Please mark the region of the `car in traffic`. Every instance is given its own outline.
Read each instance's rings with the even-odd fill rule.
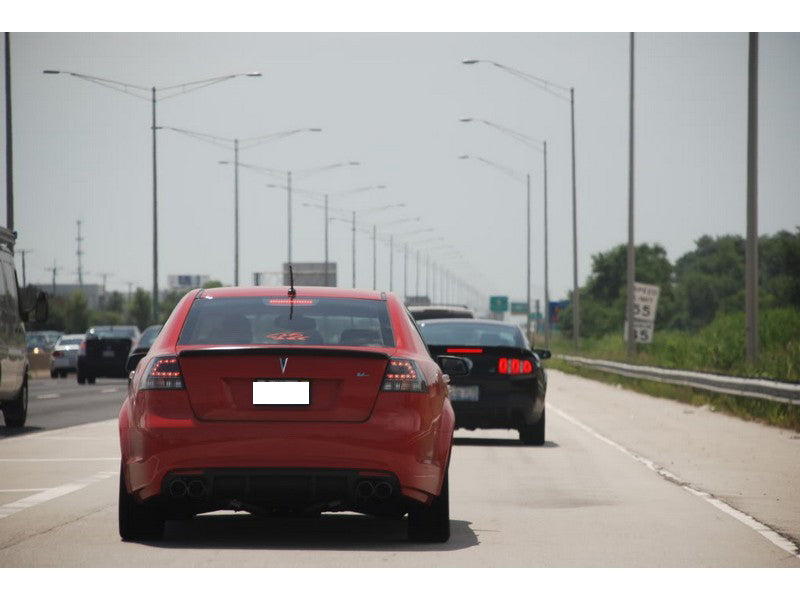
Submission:
[[[134,370],[118,420],[122,458],[119,495],[119,533],[123,540],[161,538],[166,520],[222,509],[242,510],[257,514],[314,515],[323,512],[349,511],[396,518],[408,515],[408,538],[422,542],[445,542],[450,536],[448,475],[454,420],[445,375],[455,378],[468,372],[468,361],[458,357],[431,357],[403,303],[392,293],[322,287],[238,287],[191,291],[177,305],[147,354],[128,363]]]
[[[418,322],[421,334],[433,355],[451,355],[467,358],[473,363],[469,374],[451,385],[450,395],[456,418],[456,427],[469,429],[488,428],[516,429],[522,442],[527,445],[542,445],[545,441],[545,401],[547,378],[541,360],[550,357],[550,350],[532,350],[521,328],[517,325],[482,319],[443,319]]]
[[[474,311],[463,305],[418,305],[407,307],[416,321],[435,319],[460,318],[475,318]]]
[[[24,323],[33,316],[36,322],[43,322],[47,320],[48,306],[46,294],[38,292],[33,307],[23,308],[24,302],[20,296],[14,261],[14,244],[17,236],[7,228],[0,227],[0,409],[3,414],[5,425],[14,428],[23,427],[27,418],[29,365],[27,355],[27,347]]]
[[[127,378],[126,362],[131,349],[136,343],[140,336],[139,328],[134,325],[105,325],[92,327],[86,332],[84,341],[80,345],[78,354],[76,380],[80,384],[88,383],[93,385],[98,377]]]
[[[65,378],[69,372],[75,372],[77,369],[77,362],[79,349],[81,344],[85,338],[85,334],[67,334],[58,338],[51,352],[50,373],[52,378]]]

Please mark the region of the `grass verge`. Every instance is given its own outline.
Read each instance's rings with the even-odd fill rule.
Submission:
[[[682,386],[632,378],[571,364],[555,357],[547,361],[546,366],[563,372],[611,384],[617,384],[627,389],[651,395],[675,400],[696,406],[709,406],[711,410],[721,412],[747,420],[794,430],[800,432],[800,406],[760,399],[721,394],[695,389],[689,386]]]

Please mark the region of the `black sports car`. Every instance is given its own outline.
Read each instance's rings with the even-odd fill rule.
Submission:
[[[457,378],[450,387],[450,397],[456,417],[456,427],[469,429],[484,428],[517,429],[522,442],[531,445],[543,445],[545,440],[545,399],[547,380],[541,360],[550,357],[549,350],[531,350],[524,334],[518,326],[490,320],[466,319],[437,319],[417,322],[432,355],[453,355],[471,359],[472,368],[468,375]]]
[[[80,345],[77,366],[77,381],[80,385],[85,383],[94,384],[96,377],[127,377],[126,364],[130,350],[136,343],[140,335],[138,327],[131,325],[94,326],[87,331],[85,339]]]

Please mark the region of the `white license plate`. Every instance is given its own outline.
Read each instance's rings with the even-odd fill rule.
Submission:
[[[450,398],[454,401],[475,401],[479,400],[479,386],[450,386]]]
[[[103,355],[104,358],[112,358],[116,355],[115,354],[113,350],[104,350],[102,355]]]
[[[289,381],[281,380],[279,381],[253,381],[253,405],[310,405],[310,381]]]

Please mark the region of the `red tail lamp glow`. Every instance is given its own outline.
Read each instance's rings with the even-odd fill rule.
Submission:
[[[470,354],[479,354],[483,353],[483,348],[447,348],[447,353]]]
[[[511,358],[507,358],[503,357],[498,360],[498,373],[503,374],[515,375],[524,374],[531,374],[533,371],[533,365],[531,361],[527,359]]]

